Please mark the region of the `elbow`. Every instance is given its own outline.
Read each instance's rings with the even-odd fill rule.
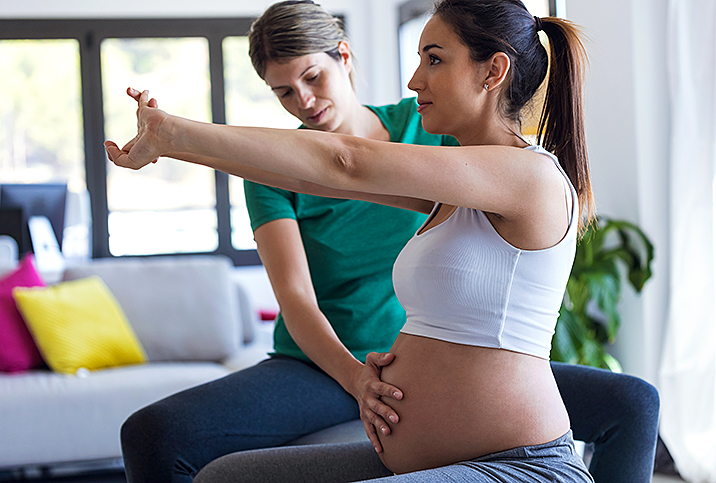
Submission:
[[[346,140],[338,146],[331,158],[331,171],[335,172],[336,180],[336,188],[355,188],[361,177],[361,172],[358,153],[359,147],[351,140]]]

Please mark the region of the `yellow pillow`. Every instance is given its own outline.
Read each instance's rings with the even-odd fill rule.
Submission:
[[[101,279],[94,275],[88,278],[71,281],[44,288],[16,288],[12,294],[45,360],[53,371],[74,374],[80,368],[93,370],[116,366],[143,363],[148,359],[118,302]]]

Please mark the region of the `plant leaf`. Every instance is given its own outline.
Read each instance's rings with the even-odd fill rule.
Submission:
[[[588,227],[584,236],[577,245],[573,267],[566,288],[565,298],[555,330],[551,357],[555,360],[597,366],[620,372],[621,367],[616,359],[605,351],[604,344],[615,340],[621,321],[618,306],[621,295],[623,275],[619,267],[625,268],[627,280],[637,292],[641,291],[646,281],[652,276],[651,265],[654,254],[654,248],[647,236],[638,226],[628,221],[599,217],[597,221]]]

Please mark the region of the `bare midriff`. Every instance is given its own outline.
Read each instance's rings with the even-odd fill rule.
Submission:
[[[400,416],[399,424],[391,424],[391,435],[379,435],[383,448],[381,459],[390,470],[401,473],[442,466],[517,447],[546,443],[562,436],[569,430],[570,424],[548,361],[537,357],[505,350],[464,345],[400,333],[391,351],[396,356],[393,362],[382,370],[381,379],[401,389],[404,395],[402,400],[385,400]]]

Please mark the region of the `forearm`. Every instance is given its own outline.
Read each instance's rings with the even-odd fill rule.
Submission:
[[[432,208],[433,204],[424,200],[399,196],[382,195],[328,187],[313,182],[298,179],[243,164],[237,160],[231,160],[215,158],[199,154],[183,153],[168,153],[167,157],[205,166],[261,184],[294,192],[333,198],[361,200],[424,213],[429,213]]]
[[[259,254],[266,270],[284,319],[287,330],[302,351],[315,363],[338,382],[353,395],[356,373],[362,368],[362,364],[354,358],[337,336],[330,322],[320,309],[315,292],[298,222],[288,217],[267,222],[255,229],[254,234]]]
[[[312,194],[311,191],[320,191],[318,186],[310,183],[299,180],[243,164],[237,161],[233,161],[211,157],[199,154],[183,153],[178,152],[174,153],[167,153],[167,157],[199,165],[205,166],[254,182],[265,185],[297,192]],[[309,189],[313,186],[313,190]]]
[[[317,305],[300,301],[282,305],[281,310],[287,329],[293,339],[306,356],[340,384],[346,391],[355,396],[357,378],[363,364],[355,358],[340,340],[326,317]]]
[[[328,135],[319,131],[299,130],[282,130],[209,124],[172,116],[167,119],[163,132],[169,140],[169,153],[180,153],[196,162],[231,174],[255,176],[260,175],[259,170],[281,176],[318,184],[327,187],[343,189],[349,188],[351,175],[344,162],[350,152],[354,150],[355,141],[352,136]]]

